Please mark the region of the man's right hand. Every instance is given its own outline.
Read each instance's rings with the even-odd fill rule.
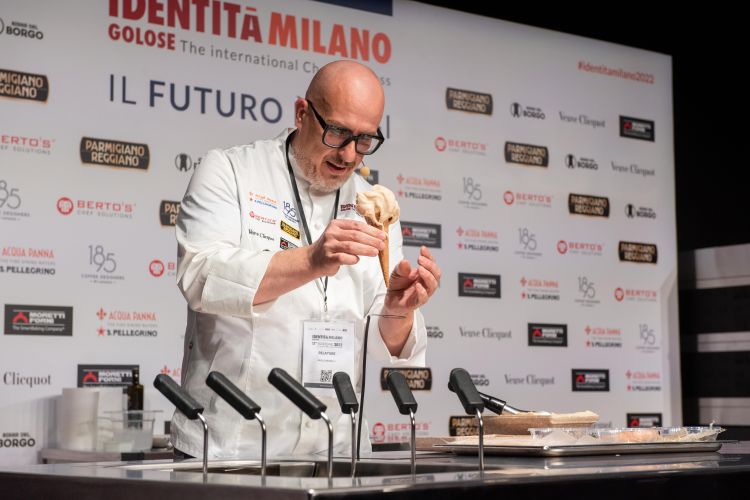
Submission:
[[[319,239],[308,247],[310,264],[315,273],[321,276],[334,276],[342,265],[353,265],[359,262],[359,256],[378,256],[379,251],[385,248],[386,233],[360,221],[345,219],[334,219],[327,227]]]

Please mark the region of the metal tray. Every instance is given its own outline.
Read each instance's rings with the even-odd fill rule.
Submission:
[[[708,441],[702,442],[643,443],[626,443],[591,445],[566,445],[554,446],[550,445],[528,446],[508,446],[488,445],[484,446],[485,455],[550,457],[601,455],[669,453],[682,452],[711,452],[719,450],[725,441]],[[435,444],[433,449],[450,451],[459,455],[477,455],[479,446],[474,445]]]

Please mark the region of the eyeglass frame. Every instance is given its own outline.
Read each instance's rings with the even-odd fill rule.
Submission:
[[[365,155],[370,155],[376,152],[384,142],[385,138],[382,133],[380,127],[377,128],[377,135],[367,134],[360,134],[354,135],[351,130],[336,125],[328,124],[315,108],[313,104],[309,99],[304,99],[312,110],[315,117],[323,129],[321,140],[323,144],[329,147],[339,149],[347,146],[350,142],[354,141],[355,145],[355,150],[358,154]],[[348,131],[351,135],[343,141],[343,143],[337,146],[326,143],[325,139],[327,132],[332,128]],[[357,150],[357,142],[360,137],[375,139],[379,141],[376,147],[372,151],[364,153]]]

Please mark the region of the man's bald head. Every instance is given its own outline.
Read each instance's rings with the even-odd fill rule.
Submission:
[[[306,92],[306,98],[323,108],[327,111],[340,106],[346,106],[353,110],[365,107],[369,113],[376,112],[381,118],[384,105],[384,93],[378,77],[370,68],[354,61],[346,60],[340,60],[325,65],[315,74]]]

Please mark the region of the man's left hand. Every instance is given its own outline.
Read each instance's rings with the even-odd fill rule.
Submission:
[[[390,282],[384,303],[383,314],[389,314],[407,316],[415,310],[425,304],[438,288],[441,275],[441,271],[433,256],[426,246],[421,246],[416,268],[412,268],[407,260],[403,260],[396,265],[390,277]]]

